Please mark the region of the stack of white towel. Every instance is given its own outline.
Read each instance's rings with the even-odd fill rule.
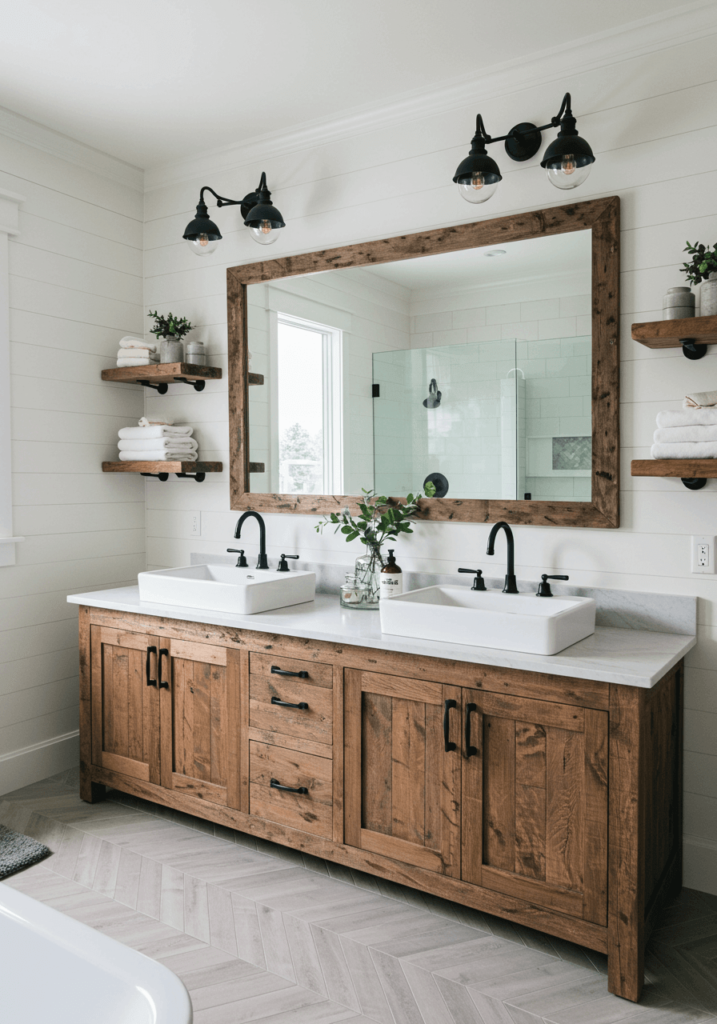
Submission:
[[[717,391],[695,393],[685,397],[682,410],[676,411],[661,411],[657,416],[657,429],[654,434],[651,454],[653,459],[664,459],[668,458],[691,459],[717,458]]]
[[[120,340],[117,356],[117,367],[151,365],[159,361],[158,344],[154,342],[147,342],[143,339],[128,335]]]
[[[119,429],[119,461],[180,461],[195,462],[198,457],[198,443],[192,436],[193,427],[184,425],[175,425],[166,421],[151,421],[143,417],[137,427],[127,427]]]

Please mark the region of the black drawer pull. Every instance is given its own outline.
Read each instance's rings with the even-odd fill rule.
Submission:
[[[449,740],[449,713],[451,709],[457,707],[457,702],[453,699],[447,699],[444,703],[444,716],[443,720],[444,744],[445,752],[455,751],[456,747],[456,743]]]
[[[156,654],[157,650],[156,646],[151,646],[147,648],[146,657],[146,686],[157,686],[157,680],[150,678],[150,656],[152,653]]]
[[[279,790],[304,795],[308,794],[308,789],[302,786],[298,787],[291,787],[280,784],[277,780],[272,778],[270,781],[270,787]]]
[[[286,702],[275,696],[273,696],[270,703],[273,705],[304,710],[309,710],[309,706],[307,702],[294,703]]]
[[[170,685],[168,681],[162,681],[162,659],[165,655],[167,659],[167,666],[169,666],[169,650],[165,648],[160,648],[159,653],[158,667],[159,683],[159,688],[165,688],[169,689]]]
[[[283,670],[276,666],[271,666],[270,674],[275,674],[286,677],[295,677],[303,679],[307,679],[309,677],[309,673],[304,670],[298,672],[294,672]]]
[[[469,703],[466,705],[465,724],[465,757],[469,758],[479,753],[478,748],[471,745],[471,719],[470,721],[471,712],[474,712],[478,710],[476,703]]]

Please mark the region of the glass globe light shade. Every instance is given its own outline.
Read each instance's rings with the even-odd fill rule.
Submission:
[[[186,239],[187,244],[194,253],[199,256],[207,256],[216,250],[220,239],[211,239],[207,234],[201,233],[195,238]]]
[[[470,178],[458,182],[458,189],[463,199],[473,204],[483,203],[489,199],[495,192],[499,183],[500,179],[489,173],[478,171],[474,171]]]
[[[546,168],[547,177],[555,187],[565,190],[576,188],[585,181],[590,172],[593,163],[581,163],[580,158],[568,153],[550,161]]]
[[[250,230],[254,239],[258,244],[267,245],[272,244],[278,236],[278,229],[272,227],[271,221],[264,219],[257,224],[251,226]]]

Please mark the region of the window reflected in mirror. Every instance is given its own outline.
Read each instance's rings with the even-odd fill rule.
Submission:
[[[250,460],[263,465],[264,472],[251,474],[251,490],[255,493],[356,495],[364,488],[399,497],[421,488],[429,477],[442,497],[516,500],[591,501],[592,444],[591,230],[584,230],[364,267],[328,271],[247,286],[249,370],[264,375],[264,384],[249,388]]]

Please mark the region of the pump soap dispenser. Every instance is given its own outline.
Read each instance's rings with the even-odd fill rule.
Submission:
[[[387,563],[382,569],[380,575],[380,600],[390,599],[403,593],[403,577],[401,568],[396,564],[394,553],[394,549],[389,549]]]

